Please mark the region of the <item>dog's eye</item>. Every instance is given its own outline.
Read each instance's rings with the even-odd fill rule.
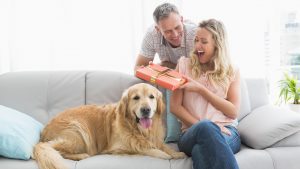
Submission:
[[[148,97],[151,99],[154,99],[154,96],[152,94]]]
[[[141,99],[140,98],[139,96],[136,96],[132,99],[137,100]]]

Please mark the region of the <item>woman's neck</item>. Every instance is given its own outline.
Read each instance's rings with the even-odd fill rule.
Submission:
[[[212,62],[207,62],[209,63],[203,63],[205,64],[200,63],[200,68],[202,73],[206,73],[213,70],[214,67]]]

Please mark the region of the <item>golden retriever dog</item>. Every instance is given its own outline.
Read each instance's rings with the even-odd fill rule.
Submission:
[[[42,131],[40,142],[34,148],[34,157],[37,161],[38,165],[40,169],[64,169],[68,168],[63,163],[63,158],[74,160],[81,160],[99,154],[118,154],[143,155],[166,159],[176,159],[185,157],[184,153],[175,151],[164,144],[163,140],[165,131],[163,126],[163,119],[164,105],[161,92],[151,85],[145,83],[141,83],[132,86],[123,92],[121,99],[117,103],[99,106],[95,105],[86,105],[79,107],[69,109],[59,114],[53,119],[49,123]]]

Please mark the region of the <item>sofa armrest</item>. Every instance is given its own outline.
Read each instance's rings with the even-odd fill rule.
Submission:
[[[294,134],[300,130],[300,114],[294,112],[287,109],[281,108],[274,106],[270,105],[266,105],[255,109],[247,116],[239,122],[238,129],[243,143],[253,148],[258,149],[263,149],[271,146],[277,142],[289,136]]]

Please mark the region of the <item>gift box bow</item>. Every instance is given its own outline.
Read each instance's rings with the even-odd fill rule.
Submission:
[[[150,78],[150,82],[153,83],[155,83],[157,78],[162,77],[160,76],[165,76],[176,81],[181,82],[183,82],[180,84],[182,84],[187,80],[184,78],[179,78],[171,74],[171,73],[173,70],[169,68],[164,67],[164,70],[158,70],[162,67],[158,67],[156,68],[154,64],[149,64],[151,65],[146,67],[146,68],[157,73],[156,75],[152,75]]]
[[[176,89],[185,83],[188,80],[183,75],[176,71],[160,65],[150,62],[148,66],[143,66],[136,70],[135,75],[140,78],[147,81],[152,82],[150,83],[156,84],[162,87],[172,90],[172,91]]]

